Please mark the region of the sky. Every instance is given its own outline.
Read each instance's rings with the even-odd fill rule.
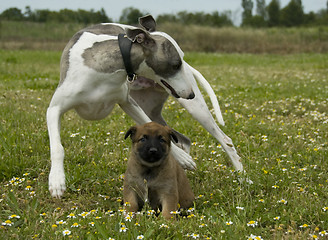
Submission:
[[[0,12],[12,7],[20,8],[24,12],[26,6],[30,6],[32,10],[41,9],[46,9],[56,11],[65,8],[75,10],[80,9],[89,10],[93,9],[97,11],[104,7],[107,16],[115,21],[118,21],[123,9],[129,7],[133,7],[139,9],[140,11],[152,14],[155,18],[159,15],[165,13],[174,14],[180,11],[196,12],[199,11],[211,13],[214,11],[218,11],[220,13],[224,11],[231,11],[232,15],[232,19],[235,24],[240,23],[242,10],[241,4],[241,0],[167,0],[163,1],[149,0],[0,0]],[[327,0],[302,0],[305,13],[312,11],[316,12],[321,9],[326,8]],[[282,7],[286,6],[290,0],[280,0],[281,6]],[[272,0],[266,0],[267,5]],[[254,4],[257,0],[253,0]]]

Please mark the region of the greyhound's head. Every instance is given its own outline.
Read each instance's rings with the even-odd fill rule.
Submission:
[[[183,58],[183,52],[173,38],[167,34],[162,32],[155,32],[156,23],[152,16],[148,15],[139,19],[140,24],[145,28],[143,29],[139,28],[131,29],[126,29],[126,34],[129,39],[134,42],[141,45],[144,53],[146,66],[151,72],[151,78],[164,88],[170,94],[177,98],[193,99],[195,95],[192,89],[189,78],[194,78]]]

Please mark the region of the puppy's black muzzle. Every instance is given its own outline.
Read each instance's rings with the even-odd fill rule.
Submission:
[[[167,153],[167,151],[165,145],[166,144],[161,143],[161,140],[153,137],[152,136],[151,138],[144,140],[143,144],[140,145],[138,149],[139,156],[145,161],[150,163],[154,163],[159,161],[163,159],[163,157],[166,157]]]

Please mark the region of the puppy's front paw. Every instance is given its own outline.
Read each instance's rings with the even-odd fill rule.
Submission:
[[[242,170],[244,171],[240,171],[238,172],[242,175],[238,177],[239,182],[241,183],[245,183],[251,185],[253,184],[253,182],[247,175],[246,171]]]
[[[242,183],[246,182],[244,183],[251,185],[253,184],[253,182],[249,177],[243,176],[241,177],[239,177],[238,180]]]
[[[51,194],[52,197],[61,198],[61,197],[66,189],[65,182],[65,175],[64,173],[60,171],[58,172],[51,170],[50,174],[49,175],[49,190]]]
[[[173,156],[180,164],[183,168],[192,170],[196,169],[196,165],[194,161],[193,162],[192,157],[183,150],[176,146],[177,145],[172,144],[171,147],[171,152]]]
[[[247,183],[251,185],[253,184],[253,181],[249,178],[247,176],[246,181]]]

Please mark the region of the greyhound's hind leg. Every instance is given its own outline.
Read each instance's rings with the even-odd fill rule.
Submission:
[[[151,88],[142,89],[138,90],[132,90],[130,91],[130,95],[152,121],[154,121],[163,125],[167,125],[161,114],[163,106],[168,97],[169,96],[167,92],[160,90],[159,91],[155,88],[151,87]]]
[[[127,101],[123,103],[119,103],[119,105],[122,109],[125,112],[138,124],[144,124],[148,122],[151,122],[151,120],[144,112],[134,100],[130,97],[129,96]]]

